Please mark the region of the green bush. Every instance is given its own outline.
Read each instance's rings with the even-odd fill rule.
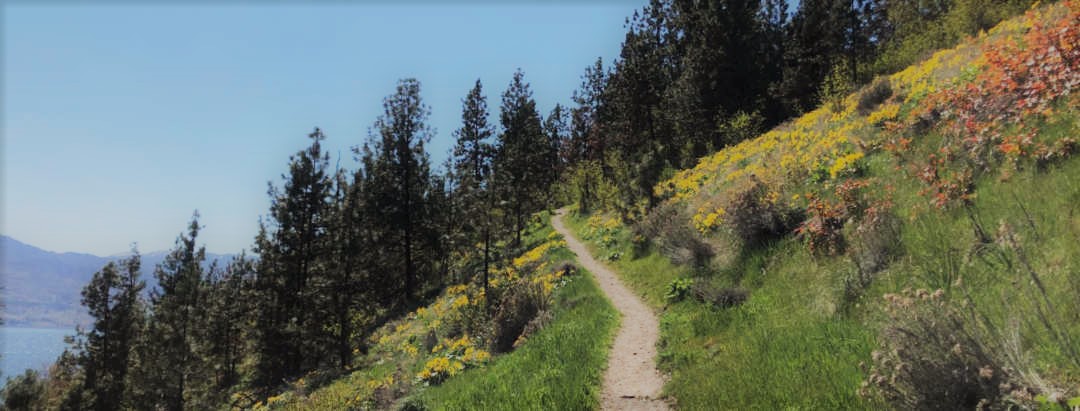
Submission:
[[[45,391],[45,382],[41,377],[37,371],[28,368],[24,373],[13,378],[9,377],[4,388],[0,393],[3,400],[4,409],[11,410],[34,410],[42,408]]]
[[[740,111],[731,117],[721,118],[718,122],[718,133],[724,143],[728,145],[735,144],[756,137],[763,131],[765,119],[761,114],[755,111],[750,113]]]
[[[740,305],[746,301],[749,297],[749,291],[742,288],[718,288],[706,282],[698,282],[692,285],[691,291],[695,299],[700,302],[709,304],[717,308],[727,308]]]
[[[787,206],[780,201],[772,201],[766,198],[769,194],[767,186],[759,181],[754,180],[750,187],[736,194],[725,209],[727,218],[723,221],[742,242],[744,246],[757,247],[769,241],[779,239],[793,232],[795,228],[803,219],[799,210]]]
[[[617,191],[615,186],[604,174],[600,165],[597,161],[587,160],[578,163],[564,174],[562,185],[563,199],[576,205],[581,213],[588,213],[594,210],[606,209],[613,205],[617,198]]]
[[[903,69],[927,57],[936,50],[953,46],[962,38],[976,34],[981,30],[988,29],[1004,19],[1021,14],[1036,1],[1033,0],[956,0],[952,2],[899,2],[897,6],[891,7],[888,13],[888,20],[896,29],[893,37],[886,42],[871,70],[874,74],[889,74]]]
[[[832,112],[837,113],[843,111],[843,101],[852,92],[852,75],[845,65],[835,65],[829,75],[823,79],[820,91],[820,99]]]
[[[669,284],[667,293],[665,295],[665,299],[672,302],[676,302],[684,300],[688,296],[690,295],[691,289],[694,284],[694,280],[689,278],[677,278]]]

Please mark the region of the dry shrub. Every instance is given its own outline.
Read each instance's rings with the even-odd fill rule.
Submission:
[[[778,193],[770,192],[767,186],[756,179],[752,179],[750,186],[746,189],[735,194],[725,209],[725,217],[724,222],[745,246],[757,246],[769,241],[781,238],[791,232],[802,218],[800,211],[786,206],[779,199]]]
[[[704,281],[698,281],[693,283],[691,289],[691,293],[697,301],[710,304],[719,308],[727,308],[740,305],[748,299],[749,295],[749,291],[741,288],[722,288],[716,287]]]
[[[514,284],[509,286],[500,299],[492,319],[493,327],[492,350],[498,353],[509,352],[514,348],[514,344],[532,320],[537,318],[540,313],[549,310],[549,303],[540,284],[520,280]]]
[[[802,237],[811,253],[817,255],[838,255],[846,248],[846,241],[842,233],[847,217],[843,207],[819,198],[811,198],[807,209],[809,218],[796,229],[797,234]]]
[[[842,307],[845,311],[861,299],[877,273],[884,269],[904,252],[901,237],[902,221],[892,212],[890,202],[879,202],[867,208],[861,220],[850,235],[851,239],[846,254],[855,267],[854,272],[844,278]]]
[[[391,408],[397,398],[392,387],[384,385],[381,385],[373,391],[370,403],[373,409],[385,410]]]
[[[852,239],[848,248],[848,256],[862,274],[873,274],[882,270],[903,253],[903,249],[900,234],[902,222],[891,210],[891,205],[886,202],[881,202],[867,208],[858,224],[851,235]]]
[[[652,238],[659,251],[678,265],[691,265],[698,268],[706,266],[715,255],[715,251],[704,239],[700,234],[686,223],[690,218],[684,215],[681,206],[671,203],[665,203],[647,215],[644,221],[634,226],[635,237]]]
[[[992,410],[1031,406],[1034,391],[1019,382],[1018,373],[1004,365],[1005,361],[995,353],[976,320],[948,302],[942,290],[931,292],[924,290],[912,291],[908,289],[899,294],[886,294],[886,311],[890,321],[879,337],[882,347],[872,353],[872,365],[859,393],[866,395],[875,392],[897,409],[942,410],[977,409]]]
[[[578,273],[578,268],[573,264],[569,262],[563,262],[559,267],[557,271],[561,271],[564,278],[570,277]]]
[[[430,352],[438,343],[438,337],[434,330],[429,330],[424,339],[422,348],[426,352]]]
[[[859,114],[864,116],[868,114],[875,108],[892,96],[893,92],[889,78],[881,78],[876,80],[864,91],[860,94],[856,108]]]
[[[847,251],[861,273],[874,273],[884,268],[899,252],[899,237],[900,221],[892,212],[892,204],[887,193],[879,199],[870,180],[847,180],[836,186],[831,198],[808,195],[807,219],[795,231],[803,238],[811,252],[818,255],[839,255]],[[844,228],[853,226],[853,232],[844,233]]]
[[[553,319],[553,315],[551,310],[542,310],[532,320],[531,319],[511,346],[515,349],[524,343],[531,336],[549,324],[550,324]]]

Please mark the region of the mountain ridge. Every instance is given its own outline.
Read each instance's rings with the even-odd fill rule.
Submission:
[[[5,325],[39,327],[68,328],[88,323],[89,318],[81,304],[81,290],[94,274],[110,261],[115,261],[128,256],[131,252],[104,256],[75,252],[58,252],[46,250],[6,235],[0,235],[0,277],[3,287],[0,291],[4,305],[3,316]],[[147,292],[157,286],[153,274],[154,268],[168,255],[169,251],[164,250],[142,253],[142,264],[141,274],[147,285]],[[236,254],[220,254],[207,252],[207,265],[217,260],[222,265]]]

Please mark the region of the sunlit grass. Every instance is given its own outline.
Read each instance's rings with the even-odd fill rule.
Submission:
[[[672,279],[689,276],[687,268],[676,266],[653,249],[635,258],[631,257],[629,239],[624,228],[615,238],[619,239],[615,247],[627,250],[626,256],[609,263],[630,287],[661,313],[660,368],[672,376],[664,391],[683,409],[737,409],[786,408],[829,409],[866,408],[871,406],[855,394],[862,376],[857,366],[860,359],[868,356],[873,344],[872,335],[857,323],[831,315],[828,305],[818,300],[831,300],[832,294],[808,283],[831,287],[830,265],[811,262],[798,242],[790,241],[778,244],[769,254],[781,250],[794,251],[788,259],[747,258],[738,266],[727,267],[724,272],[696,280],[730,283],[729,279],[719,278],[738,270],[745,284],[760,283],[746,304],[732,309],[717,309],[692,300],[670,303],[663,298]],[[587,216],[573,216],[566,221],[579,236],[587,234]],[[589,244],[593,250],[605,249],[594,241]]]
[[[601,377],[606,366],[608,350],[618,323],[618,314],[603,295],[589,273],[583,271],[580,277],[558,292],[554,321],[511,354],[500,357],[485,368],[467,372],[440,386],[427,388],[420,396],[423,404],[431,409],[469,410],[476,409],[512,409],[516,410],[539,409],[580,410],[598,408]]]

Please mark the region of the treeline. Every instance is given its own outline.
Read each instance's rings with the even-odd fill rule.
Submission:
[[[703,155],[754,136],[825,101],[839,99],[877,75],[895,72],[925,57],[934,50],[955,44],[962,37],[974,34],[1026,9],[1032,0],[801,0],[793,11],[786,0],[654,0],[627,20],[627,32],[620,54],[609,70],[598,60],[586,70],[570,116],[570,137],[563,157],[570,170],[564,176],[565,199],[576,202],[583,211],[599,206],[620,211],[624,218],[635,220],[658,201],[653,187],[676,170],[691,167]]]
[[[81,330],[44,379],[31,371],[12,380],[3,396],[12,409],[208,409],[231,403],[250,404],[269,396],[290,381],[318,369],[349,370],[366,337],[381,324],[434,296],[449,282],[485,281],[489,266],[511,255],[521,244],[521,234],[532,214],[553,204],[546,194],[557,179],[559,143],[566,139],[557,106],[554,117],[544,121],[520,70],[502,95],[498,127],[488,123],[487,100],[479,80],[463,100],[462,127],[454,133],[457,142],[442,173],[433,172],[426,147],[433,134],[427,123],[429,110],[420,97],[420,82],[410,79],[400,81],[394,94],[384,99],[384,112],[375,122],[368,140],[353,148],[358,170],[334,168],[322,146],[325,136],[318,128],[308,136],[309,145],[291,157],[281,186],[269,185],[270,211],[261,221],[253,246],[254,258],[242,254],[223,267],[205,265],[205,249],[197,244],[200,228],[197,212],[167,258],[153,271],[159,285],[145,297],[139,255],[103,267],[83,290],[83,302],[95,322],[89,329]],[[253,398],[229,398],[241,389]]]

